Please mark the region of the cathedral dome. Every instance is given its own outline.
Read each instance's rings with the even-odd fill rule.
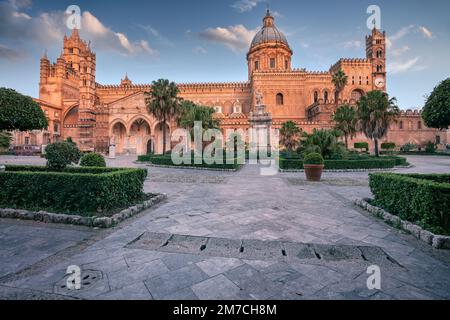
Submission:
[[[274,18],[270,14],[268,9],[266,15],[263,20],[263,27],[255,36],[251,44],[250,50],[255,47],[261,44],[270,43],[284,44],[288,47],[290,47],[284,34],[277,29],[274,24]]]

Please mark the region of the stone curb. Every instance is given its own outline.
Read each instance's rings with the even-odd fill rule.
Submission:
[[[397,166],[394,168],[383,168],[363,169],[326,169],[322,171],[324,172],[386,172],[395,171],[399,169],[405,169],[412,168],[415,166],[412,165],[408,166]],[[280,169],[278,170],[282,173],[288,173],[303,172],[306,170],[302,169]]]
[[[380,218],[397,226],[401,226],[402,229],[409,232],[416,238],[430,245],[436,249],[450,249],[450,236],[436,235],[429,231],[425,230],[421,227],[410,222],[403,220],[397,216],[393,215],[378,207],[374,206],[370,204],[364,199],[356,199],[352,202],[356,205],[364,209],[374,216]]]
[[[149,167],[164,168],[184,169],[195,170],[214,171],[232,172],[236,172],[240,170],[242,166],[237,169],[230,169],[210,168],[195,167],[189,166],[181,166],[161,165],[157,165],[146,162],[142,162],[134,161],[135,164],[143,164]]]
[[[31,220],[47,223],[55,223],[79,225],[102,228],[110,228],[115,226],[121,222],[137,214],[142,211],[151,207],[167,199],[167,194],[159,194],[154,197],[141,203],[123,210],[120,212],[110,217],[86,217],[77,215],[59,214],[42,211],[36,212],[18,209],[0,208],[0,218]]]

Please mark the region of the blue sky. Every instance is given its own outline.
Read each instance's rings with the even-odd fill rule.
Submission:
[[[125,72],[134,83],[148,83],[159,78],[166,78],[181,83],[192,82],[247,81],[246,51],[254,33],[260,28],[268,1],[256,0],[231,0],[103,1],[64,1],[0,0],[0,86],[12,87],[23,93],[38,97],[39,59],[47,48],[50,60],[55,60],[61,51],[63,33],[70,33],[66,26],[64,12],[69,5],[76,3],[82,10],[81,34],[86,40],[90,40],[97,55],[97,81],[106,84],[119,83]],[[365,57],[365,36],[369,31],[366,26],[368,5],[375,4],[381,8],[381,22],[389,37],[388,62],[388,92],[397,98],[402,109],[421,107],[425,97],[437,83],[450,76],[450,1],[442,0],[366,1],[362,0],[324,1],[270,0],[269,6],[276,19],[276,26],[285,33],[294,52],[293,66],[315,70],[326,70],[341,57]]]

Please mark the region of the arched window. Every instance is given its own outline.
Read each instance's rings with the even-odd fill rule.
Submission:
[[[253,69],[258,70],[259,70],[259,61],[255,61],[255,68]]]
[[[284,105],[284,98],[282,93],[278,93],[276,96],[276,104],[279,105]]]
[[[325,91],[324,94],[324,102],[327,103],[328,103],[329,97],[328,91]]]
[[[421,130],[422,128],[422,123],[420,120],[418,123],[418,130]]]
[[[318,102],[318,92],[316,91],[314,91],[314,103]]]
[[[380,65],[378,65],[377,68],[377,72],[382,72],[383,71],[383,67]]]
[[[377,58],[383,58],[383,51],[380,49],[378,49],[377,54]]]
[[[351,99],[356,100],[354,101],[359,101],[363,95],[365,93],[361,91],[363,90],[356,89],[358,90],[353,90],[351,94]]]
[[[403,121],[400,121],[399,124],[399,129],[402,130],[403,130]]]

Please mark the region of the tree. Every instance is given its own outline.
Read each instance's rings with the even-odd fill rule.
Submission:
[[[193,102],[188,100],[181,101],[181,109],[178,120],[178,124],[181,128],[185,128],[191,132],[191,138],[193,139],[192,131],[194,127],[194,122],[198,121],[202,122],[202,130],[214,129],[218,129],[220,124],[218,120],[213,118],[213,114],[215,113],[215,109],[207,106],[198,105]]]
[[[7,150],[10,146],[11,140],[12,138],[10,133],[8,132],[2,131],[4,132],[0,131],[0,151],[5,150]]]
[[[450,128],[450,77],[440,83],[433,91],[428,98],[426,103],[423,109],[422,116],[425,122],[428,127],[443,130]]]
[[[288,121],[283,123],[281,128],[280,129],[280,143],[284,146],[285,146],[288,151],[291,152],[299,145],[299,135],[301,131],[297,126],[295,122],[291,121]]]
[[[352,138],[356,136],[357,129],[356,128],[356,109],[351,106],[347,104],[344,104],[336,110],[335,114],[333,115],[333,119],[336,123],[335,125],[335,129],[340,130],[344,135],[346,149],[348,149],[348,137]]]
[[[304,133],[303,132],[301,150],[304,155],[315,152],[315,153],[319,153],[326,159],[342,159],[346,157],[346,151],[343,143],[338,141],[340,135],[339,131],[335,130],[319,129],[321,130],[314,129],[312,134]]]
[[[390,123],[397,120],[396,119],[399,113],[399,108],[397,107],[395,98],[389,98],[388,94],[381,91],[375,90],[369,92],[359,100],[357,111],[358,127],[360,131],[364,133],[367,138],[374,140],[375,146],[375,153],[376,157],[379,157],[378,141],[387,134]]]
[[[45,156],[47,160],[47,167],[53,170],[62,170],[68,165],[74,163],[76,164],[80,161],[81,153],[75,144],[67,141],[66,141],[49,144],[45,149]]]
[[[339,98],[342,91],[344,89],[348,82],[348,78],[344,71],[341,69],[340,68],[337,72],[332,75],[332,81],[338,94],[337,93],[337,97],[335,97],[335,101],[337,107],[338,104],[338,98]]]
[[[166,151],[166,143],[167,135],[166,122],[180,114],[180,106],[181,98],[178,96],[179,90],[175,83],[165,79],[160,79],[156,81],[153,81],[151,91],[145,93],[146,97],[145,99],[148,112],[152,115],[159,121],[163,122],[163,155]]]
[[[17,130],[22,131],[41,130],[48,127],[48,122],[46,117],[39,104],[34,101],[29,97],[21,94],[12,89],[0,88],[0,130],[11,131]]]

